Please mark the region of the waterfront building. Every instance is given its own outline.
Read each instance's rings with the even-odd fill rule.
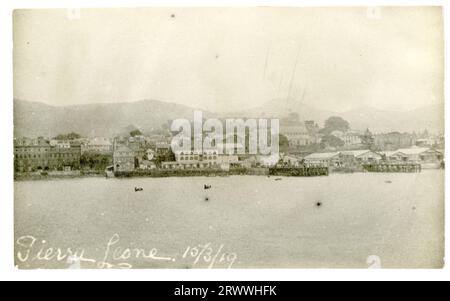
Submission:
[[[399,151],[386,151],[381,153],[383,156],[385,161],[392,162],[403,162],[407,161],[408,157],[407,155]]]
[[[312,165],[318,165],[333,166],[337,166],[341,165],[340,152],[327,152],[323,153],[313,153],[308,155],[304,157],[305,163]]]
[[[344,132],[340,131],[334,131],[330,134],[338,138],[344,142],[344,146],[346,149],[359,147],[362,146],[362,141],[361,136],[362,134],[356,131],[348,131]]]
[[[415,135],[409,134],[408,133],[390,132],[391,133],[378,134],[374,136],[374,143],[376,148],[380,150],[392,151],[401,148],[407,148],[412,146],[416,144],[416,139]]]
[[[127,172],[132,171],[135,169],[135,156],[134,151],[125,145],[116,145],[113,155],[113,161],[114,171],[123,171]]]
[[[284,135],[287,139],[290,147],[300,147],[320,143],[319,127],[313,120],[309,120],[302,122],[299,117],[298,113],[290,113],[289,116],[280,120],[280,134]]]
[[[50,147],[48,154],[48,166],[50,170],[77,170],[80,168],[81,148],[80,144],[70,144],[69,142],[69,147],[63,146],[65,147]]]
[[[186,152],[180,151],[175,153],[175,161],[166,161],[161,163],[161,167],[167,169],[175,168],[178,169],[190,169],[213,168],[218,168],[222,169],[227,170],[231,167],[240,166],[240,163],[238,155],[226,155],[228,154],[219,155],[217,151],[213,150],[207,151],[205,150],[201,152],[191,151]]]
[[[184,166],[178,162],[174,161],[163,161],[165,162],[161,162],[161,168],[164,169],[184,169]]]
[[[300,123],[296,125],[280,125],[280,134],[284,135],[288,140],[289,146],[298,147],[305,146],[313,144],[316,144],[320,142],[320,138],[318,134],[308,130],[308,128],[304,123]]]
[[[156,169],[156,164],[153,162],[149,160],[141,160],[139,163],[139,169],[143,170]]]
[[[354,168],[358,166],[360,162],[355,158],[355,154],[351,152],[326,152],[322,153],[313,153],[304,157],[304,163],[307,165],[321,165],[326,166],[332,168],[342,168],[340,167]]]
[[[207,168],[218,167],[220,163],[218,152],[214,150],[209,151],[205,150],[203,151],[180,151],[175,153],[175,158],[177,165],[164,164],[166,168],[172,168],[176,167],[181,169],[198,168]]]
[[[442,135],[428,135],[427,137],[416,139],[416,146],[423,147],[435,147],[433,148],[443,147],[444,145],[444,136]]]
[[[351,155],[355,158],[357,162],[362,163],[371,163],[380,161],[382,158],[381,154],[374,152],[370,150],[348,150],[350,151],[345,151],[341,152],[342,154]]]
[[[79,144],[77,144],[68,142],[60,143],[54,140],[51,145],[49,140],[40,137],[36,139],[22,138],[14,139],[14,169],[18,172],[32,172],[42,170],[58,170],[79,169],[80,165],[81,149]]]
[[[218,164],[219,164],[221,169],[225,170],[229,170],[232,167],[242,167],[242,164],[240,164],[239,159],[237,155],[229,155],[223,154],[225,155],[219,155],[218,159]]]
[[[429,148],[411,147],[413,148],[398,149],[397,152],[405,154],[408,161],[418,163],[424,164],[429,163],[439,163],[441,162],[443,158],[443,154],[435,149]]]
[[[49,169],[48,164],[48,154],[51,146],[48,141],[41,137],[37,139],[21,138],[14,139],[14,167],[15,171],[22,172],[28,172],[40,170],[45,169]]]

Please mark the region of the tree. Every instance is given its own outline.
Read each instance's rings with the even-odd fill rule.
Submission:
[[[81,135],[77,133],[73,132],[66,134],[59,134],[55,137],[52,139],[59,140],[73,140],[81,138]]]
[[[279,146],[282,147],[287,147],[289,146],[289,142],[287,137],[285,135],[281,134],[279,134]]]
[[[346,143],[340,139],[339,138],[332,135],[326,135],[322,137],[321,144],[324,147],[341,147]]]
[[[348,122],[342,118],[337,116],[330,116],[325,122],[324,127],[322,131],[325,134],[329,134],[333,132],[334,131],[340,131],[345,132],[350,129],[350,126]]]
[[[360,136],[362,144],[363,144],[365,148],[373,149],[374,147],[374,138],[372,134],[369,130],[370,129],[366,129],[366,130],[363,135]]]
[[[80,166],[85,169],[98,170],[103,170],[108,166],[112,164],[112,156],[107,154],[102,154],[98,152],[92,151],[88,152],[86,152],[81,155],[80,160]]]
[[[134,130],[129,133],[131,137],[140,136],[142,135],[142,132],[140,130],[136,129]]]

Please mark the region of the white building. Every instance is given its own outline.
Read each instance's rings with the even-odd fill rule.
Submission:
[[[65,148],[69,148],[71,147],[70,142],[69,140],[59,140],[52,139],[49,143],[51,147]]]
[[[334,131],[330,134],[338,138],[343,141],[345,146],[349,146],[348,147],[361,145],[362,141],[360,137],[362,135],[361,134],[355,131],[349,131],[345,132],[339,131]]]
[[[430,148],[411,147],[413,148],[410,148],[398,149],[397,152],[402,153],[406,155],[408,161],[410,161],[418,163],[428,163],[439,162],[443,159],[443,154],[440,152]]]
[[[325,153],[313,153],[309,155],[308,155],[304,158],[305,162],[305,163],[314,165],[314,164],[330,166],[339,166],[340,164],[340,152],[327,152]]]
[[[381,154],[379,154],[370,150],[351,150],[349,151],[344,151],[341,153],[348,155],[353,155],[355,159],[359,162],[377,162],[381,160],[382,158]]]
[[[304,146],[312,144],[319,143],[321,139],[316,135],[311,134],[307,127],[303,123],[296,125],[285,125],[280,126],[280,134],[284,135],[288,140],[290,146]]]
[[[386,151],[381,153],[383,155],[384,155],[386,161],[393,162],[400,162],[407,161],[408,157],[407,155],[399,151]]]
[[[199,152],[193,151],[187,152],[179,151],[175,153],[175,157],[176,161],[162,162],[162,168],[171,169],[187,169],[210,168],[215,168],[228,169],[234,164],[238,164],[238,155],[220,155],[215,151],[207,151]]]

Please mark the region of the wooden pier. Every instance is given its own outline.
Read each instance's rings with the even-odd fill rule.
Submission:
[[[364,164],[363,166],[364,170],[368,171],[369,172],[393,172],[410,173],[421,172],[421,165],[417,163],[378,163],[376,164]]]
[[[329,172],[329,171],[328,167],[322,166],[305,166],[303,167],[277,167],[269,168],[269,175],[280,176],[291,176],[300,177],[321,176],[328,176]]]

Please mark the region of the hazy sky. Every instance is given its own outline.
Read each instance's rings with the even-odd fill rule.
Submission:
[[[379,11],[362,8],[231,8],[192,9],[82,9],[79,15],[62,10],[16,10],[14,16],[14,98],[43,102],[54,105],[118,102],[152,99],[178,103],[211,110],[236,110],[254,107],[272,99],[290,96],[294,99],[315,107],[339,111],[367,105],[383,109],[408,109],[443,101],[443,38],[441,9],[437,7],[417,8],[383,8]]]

